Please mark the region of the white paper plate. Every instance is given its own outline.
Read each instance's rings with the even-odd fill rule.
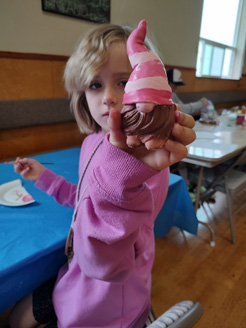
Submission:
[[[35,201],[32,196],[28,193],[24,187],[22,187],[21,179],[17,179],[4,184],[0,185],[0,204],[8,206],[22,206],[35,202]]]

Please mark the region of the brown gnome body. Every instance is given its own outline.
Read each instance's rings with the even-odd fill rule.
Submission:
[[[124,105],[122,112],[122,128],[126,136],[128,136],[127,141],[128,146],[131,147],[140,146],[138,145],[145,144],[146,149],[155,149],[162,148],[168,138],[170,138],[173,125],[175,121],[175,113],[173,105],[156,105],[152,111],[148,113],[142,113],[138,111],[134,105]]]

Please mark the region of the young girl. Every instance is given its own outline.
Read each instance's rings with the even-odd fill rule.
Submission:
[[[193,117],[180,113],[178,119],[179,123],[175,123],[172,133],[176,140],[168,140],[163,148],[149,151],[144,147],[128,148],[124,134],[121,129],[121,112],[124,87],[132,71],[126,51],[126,41],[131,31],[129,28],[113,25],[99,26],[87,34],[69,60],[65,70],[65,84],[68,91],[72,96],[72,107],[78,124],[82,132],[89,134],[82,144],[79,166],[79,182],[77,187],[46,168],[34,159],[18,159],[14,170],[21,174],[23,178],[35,181],[36,186],[55,198],[60,204],[75,208],[72,225],[67,243],[68,261],[60,270],[53,289],[52,281],[33,292],[15,306],[10,317],[10,327],[38,327],[42,324],[56,322],[52,327],[66,328],[71,327],[140,328],[144,326],[150,310],[151,282],[151,271],[153,263],[155,243],[153,231],[154,221],[166,198],[168,187],[169,171],[168,167],[184,158],[187,153],[186,145],[195,139]]]

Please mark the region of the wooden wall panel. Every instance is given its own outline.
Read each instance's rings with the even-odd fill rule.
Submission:
[[[241,80],[228,80],[222,79],[202,78],[196,78],[194,92],[215,91],[231,91],[244,90],[245,86],[243,86],[243,84],[241,89],[239,89],[239,85]]]
[[[83,140],[85,135],[81,134],[75,122],[71,122],[69,123],[64,123],[52,125],[37,126],[31,127],[7,130],[0,130],[0,161],[2,161],[14,158],[18,156],[30,156],[31,154],[35,154],[50,151],[72,147],[81,146]]]
[[[68,58],[61,56],[30,54],[19,54],[14,56],[12,53],[6,53],[0,52],[0,100],[42,99],[53,98],[61,98],[68,97],[64,87],[63,76],[64,67]],[[186,85],[179,88],[178,92],[198,92],[221,91],[227,91],[246,90],[246,78],[245,74],[240,80],[227,80],[212,78],[195,78],[195,69],[182,67],[176,67],[182,71],[183,80],[186,82]],[[166,70],[172,67],[166,66]]]
[[[185,86],[181,86],[178,88],[178,92],[199,92],[222,91],[231,91],[246,90],[246,77],[244,74],[240,80],[232,80],[213,78],[198,78],[195,76],[196,70],[194,69],[182,67],[177,67],[182,73],[182,77],[186,84]],[[172,67],[167,66],[166,68],[167,70]]]
[[[63,98],[68,97],[68,95],[66,91],[64,86],[63,75],[65,67],[66,62],[58,61],[53,61],[51,62],[52,76],[53,95],[54,98]]]
[[[60,98],[68,97],[64,87],[63,78],[63,73],[66,62],[66,60],[53,60],[48,58],[46,59],[18,58],[6,58],[0,57],[0,100],[12,100],[35,99]]]
[[[36,54],[29,54],[5,52],[0,52],[0,101],[13,100],[36,99],[67,98],[67,94],[64,88],[63,77],[63,73],[68,57]],[[4,160],[18,156],[28,155],[80,145],[84,137],[79,131],[75,122],[65,123],[7,130],[0,130],[0,160]],[[183,79],[186,83],[186,86],[180,87],[178,91],[186,93],[218,91],[239,91],[246,90],[246,76],[243,76],[239,81],[215,79],[195,78],[195,69],[180,67],[176,67],[182,71]],[[167,69],[172,67],[165,67]]]
[[[15,59],[1,58],[0,65],[0,100],[13,100],[30,99],[51,98],[53,97],[52,90],[52,86],[51,63],[48,61],[31,60],[19,59]]]
[[[245,90],[246,92],[246,75],[243,75],[241,79],[239,80],[237,86],[239,91],[240,90]]]

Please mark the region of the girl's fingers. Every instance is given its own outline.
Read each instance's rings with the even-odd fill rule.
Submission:
[[[172,130],[172,134],[175,138],[175,140],[179,141],[181,144],[186,145],[187,145],[191,143],[196,139],[196,134],[194,130],[188,127],[180,125],[179,123],[175,123],[173,128]]]
[[[113,108],[110,112],[110,114],[108,120],[108,125],[110,132],[110,137],[109,139],[110,143],[114,145],[119,148],[123,149],[127,148],[126,142],[126,138],[121,128],[121,116],[120,112],[114,109]]]
[[[173,140],[169,139],[166,143],[165,146],[166,150],[170,152],[170,165],[175,164],[175,163],[180,161],[187,156],[188,152],[187,148],[182,144]]]
[[[22,158],[24,159],[17,158],[16,160],[16,164],[14,165],[14,169],[16,173],[20,174],[23,178],[28,180],[33,181],[37,180],[43,171],[44,171],[45,167],[40,163],[34,159],[26,158]]]
[[[19,157],[17,157],[16,160],[16,164],[14,164],[14,168],[15,172],[20,174],[22,175],[23,170],[27,167],[28,163],[28,159],[26,158],[22,159]]]
[[[23,159],[19,158],[18,160],[18,164],[19,163],[22,165],[31,165],[33,162],[33,160],[29,158],[21,158]]]
[[[182,110],[181,106],[177,104],[175,104],[177,110],[175,111],[176,117],[176,122],[182,125],[183,126],[190,127],[188,128],[193,128],[195,124],[195,120],[194,120],[193,116],[192,116],[188,114],[183,113]]]
[[[194,118],[190,115],[186,114],[182,112],[177,113],[179,114],[177,120],[177,121],[179,124],[188,128],[193,128],[195,126],[195,122]]]
[[[28,165],[24,170],[20,171],[22,172],[20,173],[23,178],[25,178],[29,172],[30,171],[30,167]]]
[[[194,125],[194,120],[192,116],[179,112],[177,114],[177,121],[174,125],[172,132],[172,136],[176,139],[174,140],[169,139],[166,143],[164,147],[156,150],[148,151],[143,147],[137,147],[129,148],[126,143],[126,137],[123,132],[121,128],[121,115],[119,111],[112,109],[108,120],[108,125],[110,133],[109,139],[110,143],[119,148],[131,154],[135,157],[141,160],[148,165],[155,169],[160,170],[169,166],[181,160],[187,156],[187,149],[185,145],[189,144],[195,140],[196,136],[194,130],[192,129]]]

